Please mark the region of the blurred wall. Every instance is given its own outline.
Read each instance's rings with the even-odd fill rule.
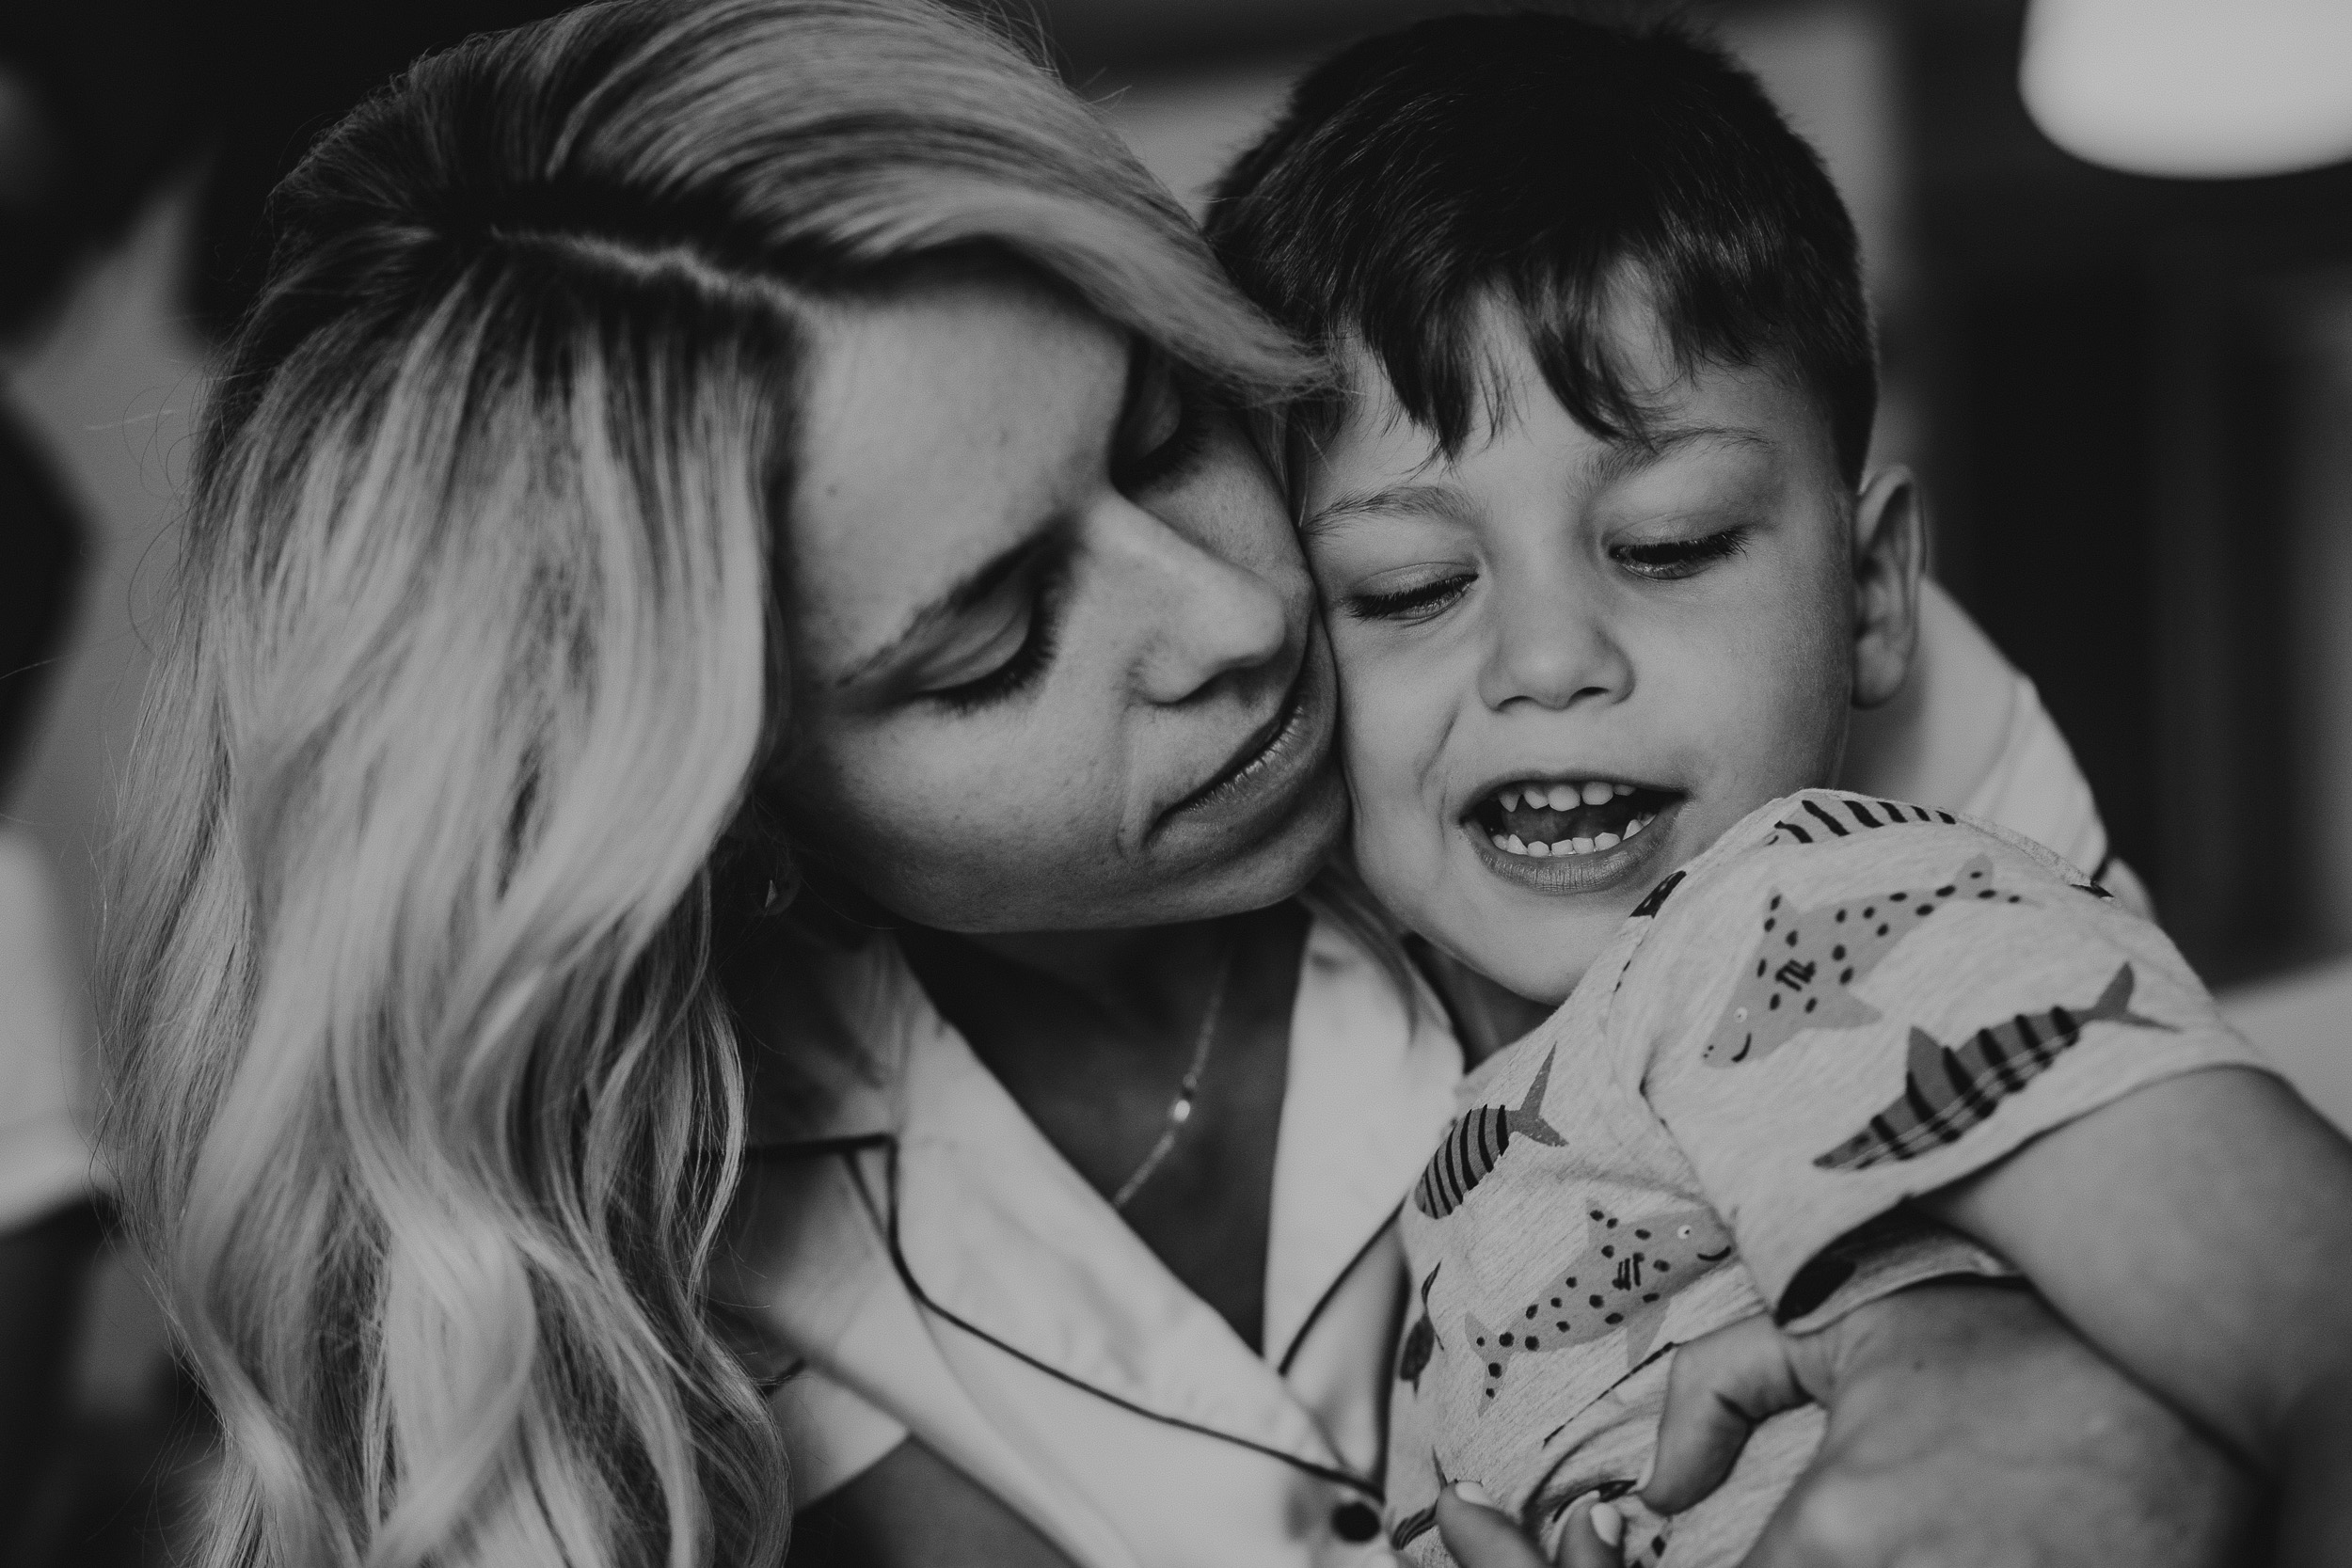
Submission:
[[[42,437],[85,507],[87,554],[69,644],[46,692],[36,739],[0,811],[40,838],[58,874],[85,956],[90,951],[100,916],[95,858],[149,665],[144,628],[167,556],[202,347],[185,325],[179,284],[193,206],[191,186],[183,182],[151,207],[122,246],[83,275],[54,325],[32,347],[0,362],[0,389]]]
[[[1887,371],[1877,455],[1922,468],[1937,520],[1937,570],[2042,687],[2098,791],[2121,847],[2148,876],[2183,946],[2217,980],[2259,977],[2352,947],[2352,168],[2213,186],[2130,179],[2074,165],[2039,137],[2015,102],[2020,0],[1722,0],[1702,8],[1822,150],[1861,227]],[[86,950],[98,915],[92,859],[146,666],[141,632],[169,531],[199,356],[199,333],[173,277],[194,257],[214,315],[229,297],[218,261],[273,168],[321,121],[310,95],[286,109],[292,129],[254,106],[220,146],[233,176],[184,180],[151,205],[129,241],[84,276],[55,329],[0,366],[0,388],[50,439],[95,525],[76,629],[28,769],[0,809],[40,834],[60,869]],[[1448,8],[1442,0],[1277,0],[1155,5],[1140,0],[1042,0],[1073,82],[1101,103],[1173,188],[1190,200],[1277,107],[1293,71],[1359,29]],[[450,36],[531,9],[530,0],[437,0],[337,68],[357,84],[425,35]],[[262,77],[283,76],[310,31],[278,33]]]

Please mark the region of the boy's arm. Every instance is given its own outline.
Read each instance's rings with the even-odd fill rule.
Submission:
[[[2297,1422],[2325,1422],[2319,1402],[2343,1351],[2280,1355],[2351,1308],[2325,1299],[2336,1256],[2351,1256],[2352,1182],[2343,1147],[2263,1077],[2162,933],[2082,892],[2041,850],[1960,824],[1901,816],[1873,802],[1808,795],[1772,833],[1694,867],[1629,961],[1612,1030],[1640,1053],[1643,1090],[1727,1221],[1766,1298],[1788,1309],[1808,1266],[1841,1238],[1910,1199],[2011,1257],[2092,1339],[2249,1457],[2275,1465]],[[2296,1336],[2275,1343],[2249,1298],[2298,1315]],[[2290,1228],[2332,1203],[2338,1216],[2296,1237]],[[2221,1094],[2240,1102],[2227,1118],[2211,1104]],[[2234,1163],[2255,1142],[2257,1171]]]
[[[2041,1137],[1993,1167],[1922,1200],[1932,1212],[2007,1254],[2089,1338],[2284,1484],[2280,1561],[2313,1565],[2352,1561],[2352,1148],[2281,1084],[2257,1072],[2219,1068],[2156,1082]]]

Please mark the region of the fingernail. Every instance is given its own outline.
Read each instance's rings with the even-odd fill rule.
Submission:
[[[1619,1510],[1610,1502],[1596,1503],[1589,1513],[1589,1519],[1594,1532],[1605,1545],[1615,1548],[1621,1541],[1624,1528],[1624,1518]]]
[[[1454,1491],[1461,1499],[1473,1505],[1501,1513],[1501,1506],[1491,1495],[1474,1481],[1464,1481],[1454,1483]]]
[[[1632,1491],[1637,1495],[1645,1491],[1654,1477],[1657,1462],[1656,1451],[1653,1448],[1632,1487]]]

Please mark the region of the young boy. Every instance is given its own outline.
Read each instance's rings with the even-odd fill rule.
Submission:
[[[1852,228],[1820,165],[1741,70],[1673,30],[1614,31],[1557,17],[1431,23],[1347,51],[1301,83],[1286,119],[1228,176],[1210,227],[1233,271],[1278,317],[1334,349],[1345,385],[1292,422],[1304,531],[1340,664],[1358,868],[1398,919],[1458,962],[1558,1012],[1465,1084],[1464,1110],[1403,1215],[1419,1302],[1393,1389],[1389,1496],[1392,1542],[1420,1563],[1444,1561],[1431,1513],[1442,1486],[1472,1481],[1554,1545],[1575,1510],[1605,1498],[1629,1513],[1629,1561],[1736,1562],[1820,1440],[1817,1411],[1767,1421],[1724,1489],[1671,1521],[1638,1507],[1672,1346],[1761,1308],[1801,1319],[1832,1245],[1910,1202],[2007,1256],[2089,1338],[2286,1483],[2280,1536],[2288,1561],[2352,1561],[2340,1483],[2352,1397],[2352,1152],[2250,1057],[2168,941],[2045,849],[1945,813],[1831,792],[1850,711],[1893,694],[1910,660],[1924,540],[1915,485],[1899,470],[1864,476],[1876,378]]]

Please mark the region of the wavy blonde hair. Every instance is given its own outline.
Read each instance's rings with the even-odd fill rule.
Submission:
[[[785,723],[771,567],[813,308],[869,289],[911,260],[978,248],[1021,261],[1234,390],[1272,399],[1311,372],[1295,348],[1230,290],[1180,210],[1082,103],[999,36],[920,0],[616,0],[430,57],[321,140],[277,195],[273,277],[233,342],[207,409],[159,670],[126,790],[107,933],[114,1161],[228,1440],[206,1559],[215,1565],[736,1565],[776,1559],[788,1520],[782,1453],[757,1394],[709,1324],[699,1288],[739,1160],[743,1099],[735,1040],[709,970],[714,857]]]

